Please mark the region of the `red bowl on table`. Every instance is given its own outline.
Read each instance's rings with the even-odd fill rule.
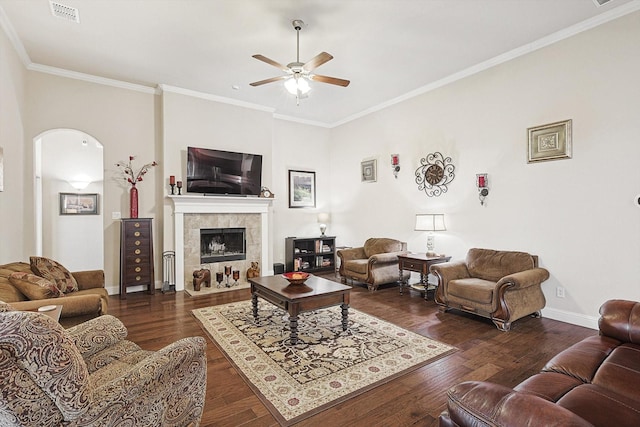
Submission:
[[[303,284],[310,275],[309,273],[303,272],[290,272],[288,273],[284,273],[282,276],[288,281],[289,281],[291,285],[298,285]]]

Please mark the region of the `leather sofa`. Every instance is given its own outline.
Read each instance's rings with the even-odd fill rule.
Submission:
[[[491,319],[499,330],[508,331],[512,322],[528,315],[540,316],[540,310],[547,304],[540,284],[549,278],[549,271],[538,267],[538,257],[524,252],[510,251],[500,251],[488,249],[473,248],[468,251],[465,261],[460,261],[431,265],[430,272],[438,277],[435,300],[442,312],[452,309],[460,310]]]
[[[184,338],[154,352],[142,350],[138,345],[125,339],[128,331],[119,320],[109,315],[98,317],[66,330],[47,315],[34,312],[15,311],[7,304],[1,303],[0,309],[0,425],[8,427],[21,426],[157,426],[170,427],[197,426],[201,419],[205,398],[207,374],[206,343],[203,337]]]
[[[407,254],[407,244],[398,240],[387,238],[370,238],[365,241],[364,246],[339,250],[337,253],[340,260],[339,272],[343,284],[348,279],[354,280],[359,282],[366,283],[369,290],[376,291],[379,285],[396,282],[400,281],[398,262],[398,254]],[[410,275],[409,271],[404,272],[402,280],[407,280]]]
[[[640,426],[640,303],[626,300],[609,300],[600,307],[599,334],[584,339],[558,354],[545,364],[541,372],[530,377],[512,389],[498,384],[471,381],[459,384],[449,390],[447,396],[447,410],[440,415],[439,423],[440,427],[467,426],[570,426],[635,427]]]
[[[59,322],[64,327],[69,327],[107,313],[108,307],[108,294],[105,288],[105,279],[103,270],[95,270],[76,272],[71,273],[78,284],[78,290],[57,298],[30,299],[10,282],[9,276],[15,272],[22,272],[31,273],[30,263],[15,262],[0,266],[0,301],[8,303],[17,310],[27,310],[34,311],[45,305],[62,305],[62,309]]]

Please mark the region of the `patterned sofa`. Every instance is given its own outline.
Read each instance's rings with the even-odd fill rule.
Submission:
[[[126,340],[127,330],[119,320],[109,315],[102,316],[65,330],[48,316],[34,312],[15,311],[9,304],[0,304],[0,425],[7,426],[198,426],[202,415],[206,389],[206,367],[205,340],[201,337],[185,338],[154,352],[143,350],[133,342]]]
[[[36,310],[40,307],[47,305],[62,305],[62,310],[60,318],[60,324],[65,327],[73,326],[88,320],[107,313],[108,305],[108,294],[105,288],[105,279],[103,270],[93,270],[70,273],[76,282],[78,289],[70,292],[53,294],[45,288],[40,288],[32,283],[27,283],[27,279],[19,281],[23,284],[19,290],[12,282],[16,283],[15,276],[21,274],[33,276],[30,264],[23,262],[14,262],[0,266],[0,301],[11,304],[15,308],[19,310]]]

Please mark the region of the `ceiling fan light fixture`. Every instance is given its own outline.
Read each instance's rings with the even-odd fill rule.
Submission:
[[[309,92],[311,88],[307,79],[303,77],[293,76],[284,81],[284,85],[286,89],[289,93],[293,95],[297,95],[301,94],[303,95]]]

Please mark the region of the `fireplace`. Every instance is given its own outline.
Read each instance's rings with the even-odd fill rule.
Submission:
[[[200,255],[200,228],[246,227],[246,259],[242,260],[229,262],[236,270],[245,271],[250,267],[251,262],[258,261],[263,275],[272,275],[274,269],[270,268],[269,251],[269,223],[268,218],[270,207],[274,199],[270,198],[250,197],[210,196],[186,194],[167,196],[173,204],[173,230],[175,250],[176,291],[181,291],[185,289],[185,285],[193,280],[192,274],[194,270],[201,268]],[[208,263],[213,271],[219,271],[221,263]]]
[[[207,228],[205,229],[200,229],[200,261],[202,264],[229,261],[242,260],[246,260],[246,243],[245,228]]]

